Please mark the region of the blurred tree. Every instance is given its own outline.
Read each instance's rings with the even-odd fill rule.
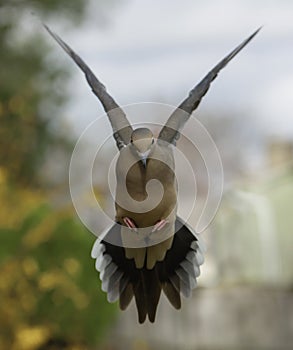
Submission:
[[[48,147],[54,145],[66,147],[67,141],[55,132],[52,132],[52,122],[65,97],[61,89],[54,88],[59,79],[64,79],[67,75],[63,67],[49,67],[47,60],[48,47],[44,41],[44,33],[40,23],[37,31],[32,24],[32,12],[37,12],[42,19],[55,14],[60,15],[64,14],[68,18],[78,21],[82,19],[88,1],[72,0],[69,5],[66,0],[34,0],[0,1],[0,67],[0,120],[1,124],[0,135],[0,166],[8,171],[10,181],[27,185],[36,185],[38,181],[38,169]]]
[[[89,255],[94,238],[74,217],[71,211],[66,209],[57,212],[48,205],[46,198],[41,192],[24,189],[16,191],[6,184],[2,175],[0,187],[0,235],[1,239],[0,250],[0,271],[1,275],[0,286],[0,348],[13,350],[56,349],[88,349],[91,344],[96,344],[102,337],[106,329],[114,317],[116,308],[107,302],[105,294],[101,291],[97,272]]]
[[[59,16],[78,24],[83,18],[88,0],[12,0],[8,1],[0,0],[0,168],[0,300],[0,349],[32,350],[37,349],[88,349],[91,344],[96,344],[114,316],[115,307],[107,303],[105,296],[100,290],[98,276],[89,257],[90,250],[94,239],[78,221],[71,208],[56,209],[50,204],[48,186],[41,181],[39,170],[49,149],[52,158],[52,149],[65,150],[71,149],[71,140],[57,132],[54,124],[54,116],[58,115],[66,97],[63,90],[56,88],[59,80],[69,77],[65,67],[48,65],[49,50],[44,41],[45,36],[41,25],[36,26],[32,22],[32,11],[44,20],[51,16],[56,20]]]

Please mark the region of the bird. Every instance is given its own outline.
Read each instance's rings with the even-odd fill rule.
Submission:
[[[103,291],[107,293],[107,301],[112,302],[119,301],[120,310],[125,310],[134,297],[138,315],[138,321],[141,325],[148,318],[151,323],[155,322],[160,297],[163,292],[173,307],[179,311],[182,304],[181,296],[190,297],[200,274],[200,267],[204,262],[205,245],[202,239],[191,226],[177,215],[177,190],[178,186],[175,174],[175,166],[173,150],[184,126],[198,106],[220,71],[257,35],[261,27],[254,32],[210,70],[198,84],[194,86],[185,99],[173,111],[156,138],[150,128],[141,128],[133,129],[125,113],[85,62],[56,34],[48,26],[44,24],[46,30],[75,62],[83,72],[90,87],[103,106],[113,130],[113,134],[119,153],[116,165],[116,177],[117,181],[115,203],[116,214],[111,227],[106,229],[96,240],[90,253],[95,262],[95,268],[99,272]],[[154,186],[147,187],[154,180]]]

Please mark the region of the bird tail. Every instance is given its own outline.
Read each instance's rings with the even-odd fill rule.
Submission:
[[[119,303],[121,310],[125,310],[134,297],[138,313],[138,317],[139,323],[143,323],[147,316],[150,322],[154,322],[159,301],[162,289],[171,304],[176,309],[181,309],[181,294],[185,297],[190,297],[192,289],[196,287],[198,277],[200,273],[200,266],[204,260],[203,254],[205,250],[204,246],[200,238],[194,233],[190,227],[185,224],[177,217],[175,225],[175,234],[171,248],[167,252],[164,261],[158,261],[152,269],[147,269],[145,266],[140,269],[136,267],[134,259],[127,259],[125,253],[125,249],[121,246],[117,246],[110,243],[111,239],[97,239],[92,250],[92,256],[96,261],[96,268],[100,273],[100,278],[102,282],[102,290],[107,293],[107,298],[109,302],[116,302],[119,298]],[[114,224],[107,232],[105,236],[112,237],[117,237],[120,233],[120,224]]]

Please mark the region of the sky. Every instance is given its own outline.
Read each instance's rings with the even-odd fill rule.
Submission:
[[[211,112],[215,114],[247,112],[252,120],[251,127],[259,128],[264,134],[280,137],[293,138],[293,108],[291,103],[293,91],[293,2],[284,0],[275,1],[265,0],[229,0],[200,2],[191,0],[173,1],[154,1],[124,0],[104,8],[102,13],[96,2],[92,1],[85,23],[75,29],[52,23],[56,32],[76,50],[91,67],[120,105],[142,102],[161,102],[177,106],[188,92],[215,64],[257,28],[263,26],[259,34],[221,73],[211,88],[197,112],[196,117]],[[82,74],[55,44],[56,59],[61,60],[72,66],[72,79],[69,90],[72,97],[68,104],[66,113],[73,124],[74,129],[79,132],[102,111],[87,85]]]

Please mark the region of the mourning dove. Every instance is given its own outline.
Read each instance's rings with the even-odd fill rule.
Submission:
[[[191,227],[177,216],[177,188],[173,149],[183,127],[192,113],[197,107],[221,69],[247,45],[258,32],[260,28],[238,46],[215,66],[190,92],[188,96],[173,112],[163,127],[156,141],[151,130],[146,128],[133,129],[125,114],[85,63],[64,41],[45,26],[50,34],[72,58],[85,74],[87,80],[94,93],[100,100],[109,118],[119,152],[116,168],[117,185],[115,203],[116,212],[115,223],[96,240],[92,250],[92,256],[96,261],[96,268],[100,273],[102,288],[106,293],[109,302],[119,301],[121,310],[125,310],[134,295],[138,313],[138,321],[143,324],[147,316],[151,322],[155,321],[156,312],[162,289],[174,308],[181,309],[181,295],[189,297],[193,288],[195,288],[200,271],[199,267],[204,261],[204,244]],[[144,230],[142,236],[145,244],[134,248],[128,240],[140,236],[140,230]],[[155,183],[151,190],[147,191],[148,184],[155,179]],[[118,245],[112,244],[111,236]]]

